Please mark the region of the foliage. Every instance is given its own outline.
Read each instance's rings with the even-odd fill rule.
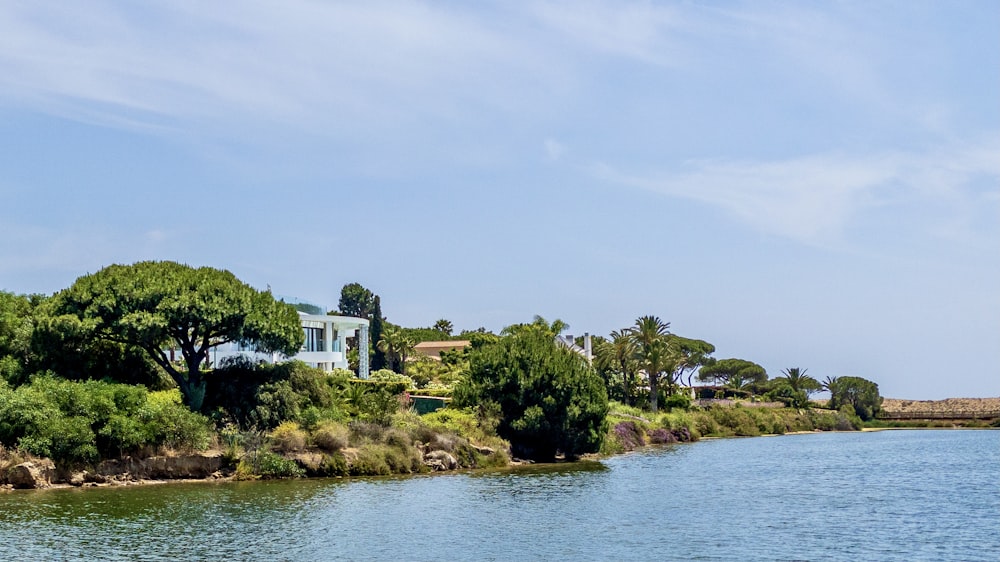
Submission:
[[[829,404],[831,409],[839,409],[846,405],[853,408],[858,417],[865,421],[873,419],[881,409],[882,400],[876,383],[860,377],[846,376],[838,377],[830,390],[831,394]]]
[[[781,401],[794,408],[806,408],[811,406],[807,397],[821,389],[821,383],[805,373],[808,370],[795,367],[783,370],[783,376],[773,380],[774,386],[766,395],[768,399]]]
[[[301,477],[305,475],[305,470],[300,467],[296,462],[269,451],[262,451],[258,456],[256,460],[256,464],[253,468],[253,473],[265,479]]]
[[[670,345],[667,339],[670,322],[664,322],[655,316],[642,316],[636,320],[636,324],[630,329],[630,336],[633,340],[639,364],[645,373],[649,384],[649,405],[652,412],[657,412],[658,406],[658,386],[661,375],[665,372],[671,372],[675,369],[677,359],[671,352]]]
[[[72,286],[53,297],[52,316],[63,322],[79,323],[79,328],[87,337],[141,348],[174,379],[181,390],[185,403],[194,410],[200,410],[205,397],[206,383],[201,370],[211,348],[226,342],[239,342],[252,345],[258,350],[293,355],[304,338],[295,308],[275,300],[269,292],[259,292],[240,281],[230,272],[206,267],[198,268],[167,261],[148,261],[129,265],[113,265],[77,279]],[[168,350],[172,345],[181,351],[185,366],[179,369],[172,361]]]
[[[370,380],[375,382],[386,383],[398,383],[403,385],[404,390],[408,390],[416,388],[416,384],[412,378],[406,375],[399,374],[387,369],[381,369],[370,374]]]
[[[182,406],[177,392],[148,393],[144,387],[96,381],[77,382],[58,379],[50,376],[37,376],[28,384],[12,389],[7,386],[0,387],[0,442],[6,446],[16,446],[32,454],[50,457],[57,462],[93,462],[99,458],[163,446],[169,447],[202,449],[207,446],[211,435],[208,420]]]
[[[703,366],[716,361],[709,356],[715,352],[715,346],[707,341],[682,337],[675,334],[669,334],[667,340],[677,357],[675,368],[668,382],[668,396],[673,396],[673,391],[680,383],[683,376],[687,375],[687,386],[691,387],[693,374]]]
[[[689,395],[681,393],[683,394],[675,394],[668,396],[664,402],[664,405],[668,412],[676,409],[683,409],[685,410],[691,407],[692,401]]]
[[[450,337],[450,336],[454,329],[452,322],[446,319],[438,319],[433,326],[434,330],[439,332],[446,337]]]
[[[499,417],[498,434],[510,441],[515,454],[524,458],[551,460],[561,451],[567,458],[598,450],[606,430],[607,397],[601,379],[581,356],[555,343],[552,333],[538,328],[517,329],[494,344],[484,345],[471,351],[469,375],[455,390],[455,399],[458,406],[479,407],[483,412],[492,409]]]
[[[395,326],[387,325],[382,333],[381,339],[377,343],[376,348],[385,354],[391,366],[398,372],[405,375],[406,369],[407,358],[414,353],[414,349],[416,342],[401,329]]]
[[[605,380],[609,397],[613,397],[627,404],[634,403],[635,382],[639,368],[637,348],[635,341],[628,330],[612,331],[610,340],[601,338],[594,344],[594,361],[595,367]]]
[[[354,282],[346,284],[341,288],[341,295],[338,304],[338,310],[340,315],[352,317],[368,319],[374,310],[374,301],[375,295],[359,283]]]
[[[0,380],[5,380],[15,384],[23,383],[27,373],[27,367],[31,348],[30,344],[33,331],[33,317],[35,304],[42,297],[31,297],[0,291]]]
[[[319,423],[312,433],[311,438],[316,447],[328,452],[334,452],[347,447],[349,443],[350,434],[348,429],[345,425],[332,421],[329,420]]]
[[[347,376],[329,374],[298,361],[292,361],[275,365],[257,365],[245,359],[235,359],[218,368],[207,377],[209,391],[205,405],[206,410],[214,413],[217,418],[234,422],[241,427],[259,427],[263,429],[273,429],[284,421],[294,421],[313,424],[320,418],[337,419],[342,417],[342,395],[349,384]]]
[[[272,432],[270,436],[272,446],[276,451],[286,453],[300,451],[304,449],[306,445],[308,434],[296,422],[286,421],[277,426]]]
[[[717,384],[729,385],[734,382],[739,382],[732,388],[741,388],[747,383],[761,383],[767,380],[766,370],[761,366],[753,362],[741,359],[731,358],[708,362],[699,370],[698,379],[704,382],[713,381]]]

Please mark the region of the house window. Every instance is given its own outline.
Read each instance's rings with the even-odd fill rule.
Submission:
[[[307,352],[324,351],[324,331],[322,328],[304,327],[305,339],[301,351]]]

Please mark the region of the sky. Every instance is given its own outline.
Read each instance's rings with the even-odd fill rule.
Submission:
[[[0,291],[50,294],[109,264],[161,259],[226,269],[255,287],[336,307],[342,285],[357,281],[381,296],[383,311],[391,322],[422,327],[447,318],[459,329],[498,329],[539,315],[569,323],[568,333],[605,335],[649,314],[670,322],[673,333],[714,343],[717,357],[755,360],[773,376],[792,366],[816,376],[862,376],[878,383],[883,396],[916,399],[1000,396],[1000,12],[995,1],[581,1],[563,2],[81,1],[59,4],[4,0],[0,2]]]

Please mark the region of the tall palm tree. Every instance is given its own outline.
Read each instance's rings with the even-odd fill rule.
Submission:
[[[386,354],[394,365],[398,365],[400,374],[405,374],[406,368],[406,358],[414,352],[415,342],[397,326],[386,326],[382,334],[382,338],[376,344],[379,350]]]
[[[827,376],[821,383],[821,389],[829,393],[830,395],[830,400],[832,401],[837,391],[839,377],[835,377]]]
[[[633,340],[636,347],[636,355],[642,368],[646,373],[650,388],[650,408],[653,413],[657,412],[658,392],[658,383],[661,374],[668,369],[673,370],[672,362],[674,358],[671,348],[667,340],[669,324],[662,321],[657,316],[642,316],[636,320],[636,324],[629,330],[630,336]]]

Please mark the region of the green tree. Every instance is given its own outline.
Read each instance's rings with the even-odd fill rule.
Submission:
[[[701,367],[698,373],[698,379],[704,382],[713,381],[717,384],[725,385],[733,378],[738,376],[741,380],[741,386],[748,383],[760,384],[768,380],[766,371],[762,366],[747,360],[731,358],[714,361]]]
[[[24,381],[28,373],[28,364],[31,347],[31,340],[33,332],[33,317],[36,304],[42,298],[35,296],[31,297],[0,291],[0,378],[15,384],[19,384]]]
[[[339,315],[369,319],[374,309],[374,303],[375,295],[359,283],[354,283],[345,284],[342,288],[338,306]]]
[[[396,326],[391,325],[386,327],[382,334],[382,338],[377,342],[377,349],[385,353],[394,367],[398,367],[398,373],[405,375],[407,358],[414,352],[415,341]]]
[[[369,342],[370,350],[362,350],[371,354],[370,370],[375,371],[385,368],[387,364],[386,356],[384,352],[378,349],[377,342],[381,341],[385,327],[385,319],[382,314],[380,297],[376,294],[373,298],[372,310],[370,316],[370,335]]]
[[[578,354],[557,344],[552,336],[539,330],[515,330],[512,334],[474,348],[469,353],[470,366],[467,378],[456,387],[455,400],[459,406],[479,407],[481,412],[498,412],[497,430],[500,436],[509,439],[514,456],[539,460],[553,460],[559,452],[570,458],[599,449],[607,428],[606,416],[608,409],[607,396],[601,379],[585,359]]]
[[[611,340],[601,340],[595,345],[594,352],[595,366],[600,373],[605,373],[605,378],[610,382],[612,374],[621,377],[622,402],[627,405],[631,403],[635,385],[635,380],[639,367],[637,356],[637,348],[635,342],[627,330],[617,330],[610,333]]]
[[[828,376],[821,382],[821,390],[828,392],[832,396],[836,390],[839,377],[834,377]]]
[[[128,265],[113,265],[77,279],[73,285],[53,297],[53,313],[64,321],[77,322],[90,337],[140,348],[171,376],[180,389],[185,403],[193,410],[200,410],[205,396],[206,382],[201,369],[211,348],[227,342],[242,342],[264,352],[279,352],[290,356],[299,349],[304,337],[296,310],[291,306],[275,300],[269,291],[260,292],[241,282],[230,272],[206,267],[196,268],[168,261],[149,261]],[[172,362],[169,353],[170,348],[180,349],[184,365],[180,368]]]
[[[535,315],[533,321],[527,324],[516,324],[505,327],[501,332],[501,335],[512,335],[526,331],[531,331],[541,333],[552,338],[558,337],[564,331],[569,328],[569,325],[560,319],[556,319],[550,323],[546,319],[539,315]]]
[[[837,377],[830,401],[830,408],[839,409],[844,406],[850,406],[861,419],[867,421],[873,419],[880,411],[883,400],[879,393],[878,384],[860,377]]]
[[[645,372],[649,383],[650,396],[649,401],[651,411],[655,413],[658,409],[658,384],[663,372],[673,372],[677,359],[667,339],[669,324],[661,321],[657,316],[642,316],[636,320],[636,324],[629,330],[635,344],[638,361],[641,367]]]
[[[450,336],[454,329],[452,322],[448,320],[444,319],[440,319],[436,321],[433,327],[436,330],[443,333],[446,336]]]
[[[783,376],[778,378],[778,384],[786,386],[791,390],[792,406],[798,408],[808,407],[808,396],[820,390],[822,384],[814,378],[806,374],[807,370],[795,367],[783,370]]]
[[[671,333],[667,338],[670,345],[677,355],[677,360],[675,364],[675,370],[672,374],[669,381],[668,394],[672,395],[675,388],[680,385],[683,377],[687,373],[687,386],[692,387],[691,380],[695,372],[704,365],[712,363],[710,355],[716,350],[713,344],[701,340],[686,338]]]

